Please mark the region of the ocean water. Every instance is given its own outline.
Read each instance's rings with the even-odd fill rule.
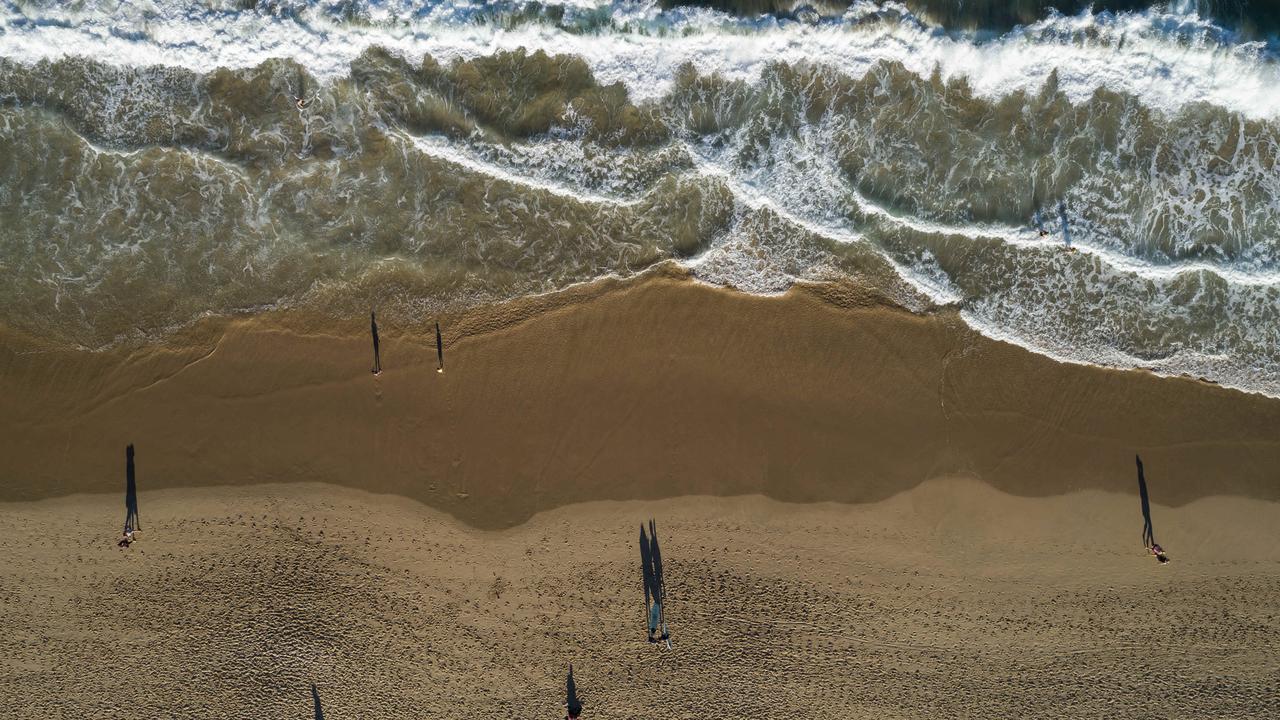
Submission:
[[[1205,377],[1236,388],[1280,397],[1280,66],[1267,12],[1186,2],[1068,14],[1035,6],[1036,19],[990,20],[990,3],[970,3],[971,14],[940,14],[926,2],[857,2],[766,15],[646,2],[486,3],[411,0],[69,2],[0,0],[0,323],[86,349],[151,339],[200,317],[298,305],[346,317],[377,307],[384,322],[425,327],[437,313],[678,261],[705,281],[756,293],[779,293],[798,281],[857,279],[920,311],[952,306],[978,331],[1063,360]]]

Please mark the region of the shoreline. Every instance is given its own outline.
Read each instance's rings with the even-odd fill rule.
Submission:
[[[0,422],[0,500],[28,500],[85,492],[115,492],[123,483],[123,446],[137,444],[140,489],[316,480],[413,498],[480,528],[514,527],[540,511],[585,501],[758,494],[790,502],[862,503],[882,500],[938,476],[967,476],[1016,495],[1046,496],[1086,489],[1134,492],[1133,454],[1142,454],[1155,502],[1175,506],[1216,494],[1280,501],[1280,401],[1187,378],[1059,362],[981,335],[951,311],[916,316],[861,288],[844,285],[798,286],[782,296],[760,297],[709,287],[666,267],[634,280],[610,279],[444,318],[446,373],[435,374],[434,338],[406,336],[382,326],[384,374],[371,377],[368,326],[357,320],[340,327],[296,311],[203,322],[159,345],[105,352],[47,351],[31,356],[13,333],[0,334],[0,395],[11,400]]]

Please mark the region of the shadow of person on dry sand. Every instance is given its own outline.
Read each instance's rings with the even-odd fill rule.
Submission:
[[[1162,548],[1154,539],[1150,510],[1149,496],[1144,474],[1144,467],[1140,457],[1135,455],[1137,469],[1142,513],[1144,518],[1143,539],[1144,546],[1162,563],[1167,563],[1168,559]]]
[[[566,684],[566,704],[565,702],[567,720],[576,720],[582,712],[582,705],[577,696],[572,664],[570,664]]]
[[[657,629],[656,616],[654,609],[654,604],[657,599],[654,592],[655,583],[650,545],[643,522],[641,526],[639,539],[645,600],[645,613],[648,624],[648,639],[650,643],[656,642],[654,635]]]
[[[316,685],[312,682],[311,687],[311,691],[313,699],[314,713],[314,720],[324,720],[321,702]]]
[[[665,591],[665,580],[660,549],[657,536],[655,520],[650,519],[649,524],[649,530],[650,552],[653,570],[653,591],[654,605],[651,611],[651,625],[656,624],[661,630],[661,641],[668,641],[670,637],[665,618],[665,614],[667,607],[667,597]],[[650,638],[651,642],[654,628],[650,629]]]
[[[138,507],[135,464],[135,452],[133,444],[129,444],[126,449],[126,510],[125,531],[141,530],[138,512]]]
[[[134,454],[134,446],[130,443],[126,449],[126,517],[121,538],[117,542],[118,547],[126,549],[134,542],[134,531],[141,528],[138,513],[138,508]]]

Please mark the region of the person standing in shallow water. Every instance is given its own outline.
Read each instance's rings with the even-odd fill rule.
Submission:
[[[376,314],[371,311],[371,331],[374,354],[374,362],[372,372],[375,375],[379,375],[382,370],[380,359],[380,353],[378,329],[376,321]]]

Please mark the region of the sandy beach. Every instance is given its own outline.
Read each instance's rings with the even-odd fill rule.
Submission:
[[[5,524],[0,600],[11,642],[0,658],[0,702],[9,717],[306,717],[315,681],[329,717],[560,717],[565,665],[574,662],[588,718],[1274,717],[1280,710],[1280,544],[1280,402],[1192,380],[1064,364],[977,335],[950,315],[915,316],[851,287],[797,288],[781,298],[738,295],[661,270],[638,282],[608,281],[444,319],[446,373],[436,374],[434,341],[382,327],[382,375],[373,377],[367,319],[334,328],[299,313],[206,322],[156,346],[97,353],[52,350],[7,332],[0,350],[0,521]],[[646,644],[636,534],[646,518],[657,517],[668,569],[673,650]],[[137,445],[142,540],[125,552],[113,545],[123,514],[125,444]],[[1163,567],[1143,553],[1133,454],[1144,457],[1157,535],[1175,560]]]
[[[749,296],[699,285],[670,270],[630,283],[607,281],[444,320],[446,373],[437,374],[434,337],[405,337],[383,323],[381,356],[385,372],[374,377],[367,316],[340,327],[299,313],[205,323],[163,344],[118,352],[41,351],[11,336],[0,349],[0,391],[7,403],[0,425],[0,474],[4,499],[29,500],[78,492],[117,492],[122,484],[123,447],[137,445],[143,489],[301,481],[332,483],[413,498],[480,528],[513,527],[543,510],[591,500],[653,499],[683,495],[759,494],[785,501],[867,502],[887,498],[934,476],[967,475],[1014,495],[1045,496],[1083,489],[1135,492],[1133,454],[1149,463],[1155,501],[1175,505],[1214,494],[1280,501],[1280,402],[1191,380],[1061,363],[979,336],[950,315],[916,316],[851,287],[798,288],[782,298]]]
[[[310,682],[319,687],[327,718],[562,717],[564,666],[573,661],[587,718],[1275,717],[1279,711],[1280,555],[1274,542],[1280,507],[1264,501],[1216,497],[1154,510],[1158,531],[1176,559],[1164,567],[1142,553],[1129,496],[1092,490],[1048,498],[1016,498],[971,480],[936,480],[878,503],[792,504],[753,497],[585,503],[547,511],[508,531],[479,531],[409,499],[311,483],[155,491],[144,495],[142,539],[126,552],[112,546],[104,517],[115,515],[118,497],[95,494],[5,506],[0,606],[8,620],[6,651],[0,659],[0,701],[11,718],[310,717]],[[639,522],[657,516],[667,565],[671,651],[645,643],[637,539]]]

